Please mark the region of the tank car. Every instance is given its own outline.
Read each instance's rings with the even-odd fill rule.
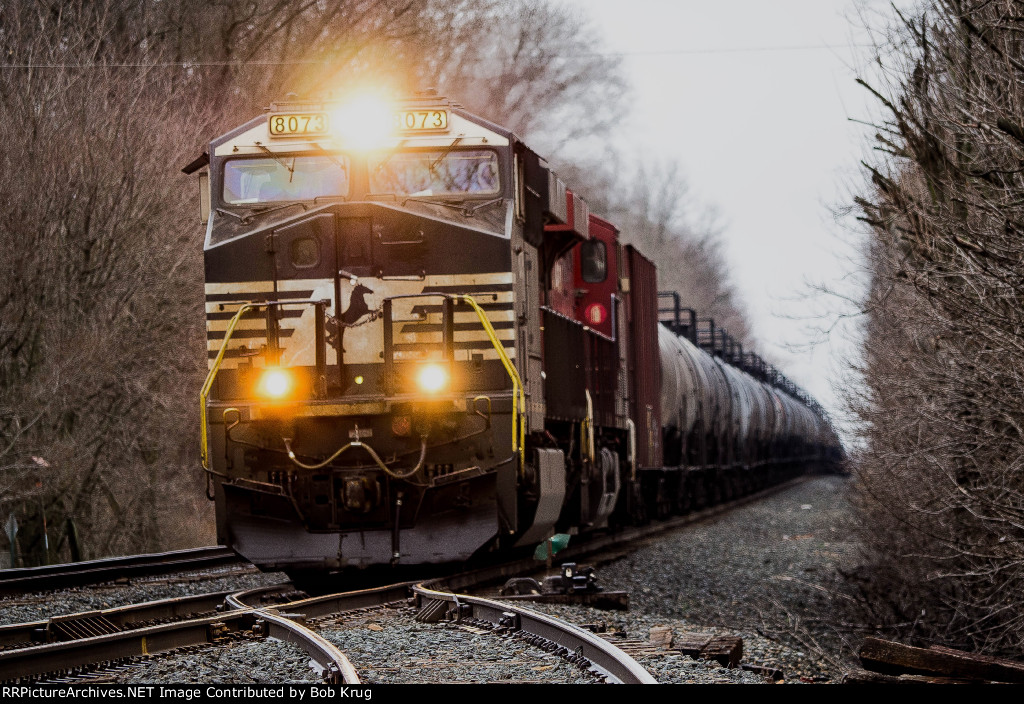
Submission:
[[[715,327],[703,329],[671,295],[668,309],[660,310],[655,267],[634,248],[621,243],[615,225],[600,218],[516,134],[431,93],[389,103],[351,96],[283,102],[210,143],[208,152],[184,169],[199,173],[206,234],[204,253],[209,374],[201,392],[202,452],[220,540],[260,567],[297,573],[383,565],[459,562],[502,551],[532,548],[557,532],[583,535],[618,522],[642,521],[749,490],[826,454],[837,445],[820,411]]]

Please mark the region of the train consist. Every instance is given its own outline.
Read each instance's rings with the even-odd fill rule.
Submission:
[[[542,544],[555,533],[577,535],[708,505],[839,459],[840,442],[820,408],[771,367],[656,286],[657,268],[634,247],[622,244],[615,225],[589,213],[587,204],[513,133],[433,94],[388,104],[356,99],[283,102],[217,140],[185,172],[199,172],[206,229],[205,264],[209,375],[201,393],[203,461],[216,510],[219,539],[262,568],[301,573],[380,565],[454,562]]]

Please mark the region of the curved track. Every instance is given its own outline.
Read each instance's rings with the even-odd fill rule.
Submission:
[[[610,682],[655,683],[649,673],[622,650],[587,631],[511,603],[456,593],[536,570],[538,563],[531,558],[492,566],[424,583],[409,582],[288,601],[291,585],[278,585],[234,593],[222,592],[157,601],[0,627],[0,681],[30,681],[56,673],[197,645],[225,643],[236,637],[270,636],[298,645],[317,663],[326,682],[355,684],[360,681],[353,666],[339,649],[302,624],[307,620],[416,599],[421,610],[416,619],[426,622],[448,621],[485,626],[499,633],[521,637],[601,676]],[[662,522],[627,529],[596,538],[558,554],[561,560],[583,557],[604,550],[620,548],[664,532],[720,514],[803,481],[804,476],[733,501]],[[122,559],[124,563],[145,565],[145,555]],[[182,565],[182,553],[168,553],[177,556],[167,564]],[[60,575],[59,566],[52,566],[50,575]],[[284,602],[268,606],[266,601]],[[153,623],[174,619],[175,623]],[[115,561],[95,561],[109,565]]]
[[[629,655],[614,645],[567,622],[505,602],[438,590],[422,584],[414,587],[414,593],[422,600],[420,619],[428,622],[445,618],[455,621],[466,619],[482,620],[498,627],[500,631],[511,634],[524,634],[553,644],[559,648],[558,654],[577,664],[586,662],[609,682],[628,684],[657,684],[652,675]]]
[[[137,605],[6,627],[9,640],[52,630],[56,622],[79,623],[78,638],[0,651],[0,681],[31,681],[61,673],[80,672],[133,658],[198,645],[229,642],[232,638],[269,636],[298,645],[318,664],[325,683],[358,684],[361,680],[348,658],[335,646],[302,623],[306,620],[407,600],[414,594],[422,607],[418,619],[427,622],[446,620],[492,624],[498,633],[522,637],[604,677],[608,682],[654,683],[652,676],[623,651],[586,631],[531,610],[501,602],[442,590],[437,582],[416,585],[406,582],[375,588],[308,598],[269,606],[253,606],[249,604],[283,589],[279,586],[231,594],[222,593]],[[226,610],[215,615],[113,632],[93,633],[83,624],[122,619],[138,620],[147,615],[181,613],[181,609],[216,608],[218,597]]]

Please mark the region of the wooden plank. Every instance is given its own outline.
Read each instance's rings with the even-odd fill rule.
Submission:
[[[885,674],[913,674],[934,675],[954,678],[1016,683],[1024,683],[1024,663],[968,653],[946,648],[921,648],[870,637],[865,640],[860,652],[860,660],[865,669]]]
[[[737,636],[707,634],[707,633],[692,632],[682,634],[675,640],[674,647],[685,655],[695,659],[701,659],[714,660],[724,667],[737,667],[742,657],[743,647],[743,639]]]
[[[899,676],[888,675],[864,670],[855,669],[845,673],[841,681],[842,684],[961,684],[978,683],[980,680],[954,679],[954,678],[904,674]]]
[[[842,684],[894,684],[899,682],[898,677],[860,669],[856,669],[845,673],[841,681]]]
[[[673,641],[673,632],[671,627],[665,626],[655,626],[650,628],[649,633],[649,644],[654,647],[667,649],[672,647]]]
[[[738,666],[742,657],[743,649],[743,643],[742,638],[735,636],[715,636],[701,653],[703,658],[717,661],[723,667],[733,668]]]
[[[683,633],[675,642],[675,648],[685,655],[694,659],[700,659],[700,655],[702,651],[709,643],[711,639],[711,634],[695,633]]]

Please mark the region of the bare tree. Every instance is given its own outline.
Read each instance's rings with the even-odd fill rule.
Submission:
[[[135,3],[124,0],[61,0],[51,3],[10,3],[0,7],[0,48],[11,67],[0,74],[0,136],[3,140],[0,230],[6,273],[0,280],[0,516],[19,516],[21,549],[27,562],[181,546],[211,541],[212,528],[198,463],[198,390],[206,370],[201,241],[192,198],[195,187],[178,171],[211,137],[251,117],[268,102],[293,91],[302,95],[339,91],[356,82],[385,81],[398,90],[416,89],[444,74],[453,91],[489,85],[479,61],[439,61],[442,56],[486,58],[485,46],[500,52],[501,88],[485,92],[492,118],[540,133],[565,111],[578,111],[585,80],[595,94],[616,95],[617,77],[552,65],[570,30],[588,31],[586,24],[539,0],[519,11],[486,0],[449,4],[424,0],[327,0],[293,3],[277,0]],[[587,46],[581,33],[569,49]],[[563,25],[533,26],[538,18]]]
[[[0,241],[11,273],[0,281],[0,419],[5,453],[0,459],[0,507],[23,515],[22,549],[40,559],[67,546],[71,518],[94,554],[159,545],[155,516],[194,513],[196,484],[176,478],[191,448],[178,442],[195,425],[178,390],[180,377],[195,378],[202,340],[190,319],[202,309],[198,290],[187,286],[200,260],[190,236],[165,226],[186,216],[179,204],[166,197],[167,163],[183,160],[182,134],[173,129],[190,118],[179,74],[152,65],[153,57],[119,42],[116,3],[83,3],[59,7],[8,5],[3,8],[3,51],[17,67],[0,76],[4,178],[0,193],[8,207],[0,215]],[[180,526],[183,539],[198,537],[188,524]]]
[[[421,79],[455,97],[471,109],[507,127],[531,141],[540,152],[552,158],[578,140],[599,140],[617,127],[626,109],[626,84],[620,69],[621,60],[600,50],[604,44],[596,27],[580,10],[549,0],[527,0],[510,4],[501,0],[436,0],[429,6],[436,33],[423,38]]]
[[[856,461],[864,541],[869,565],[865,605],[904,635],[997,652],[1017,653],[1024,628],[1024,484],[1022,472],[1024,415],[1020,401],[1024,380],[1024,278],[1024,171],[1024,69],[1020,25],[1024,4],[1008,1],[938,0],[926,3],[918,15],[902,17],[894,46],[879,59],[891,78],[888,84],[868,86],[886,112],[876,132],[877,160],[864,165],[870,184],[857,201],[871,237],[867,258],[873,281],[865,305],[864,392],[851,395],[850,404],[859,417],[865,443]]]

